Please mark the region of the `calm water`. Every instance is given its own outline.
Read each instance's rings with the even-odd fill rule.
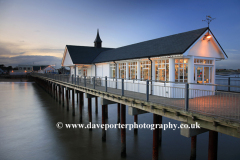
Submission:
[[[22,159],[26,160],[31,159],[41,160],[45,159],[49,160],[60,159],[86,159],[97,160],[102,159],[106,160],[114,159],[116,160],[121,159],[120,154],[121,146],[120,129],[109,129],[107,132],[107,140],[104,144],[101,139],[101,129],[94,129],[90,131],[86,129],[56,129],[56,122],[71,123],[79,123],[79,111],[77,106],[76,111],[77,115],[73,118],[70,111],[68,112],[63,108],[48,94],[34,83],[24,83],[0,82],[0,160]],[[189,159],[190,155],[190,139],[180,135],[180,130],[174,130],[168,129],[163,132],[162,146],[159,150],[159,158],[164,160]],[[127,154],[127,159],[152,159],[152,131],[148,129],[141,129],[135,137],[133,131],[126,130]],[[218,153],[218,159],[227,160],[225,159],[240,160],[240,139],[221,134],[219,134]],[[197,160],[207,159],[208,151],[208,132],[198,136],[197,143]],[[117,104],[109,106],[109,116],[108,123],[113,124],[117,122]],[[94,101],[92,110],[93,116],[93,123],[101,124],[101,108],[99,103],[99,112],[97,116],[95,113]],[[152,114],[148,113],[139,116],[139,123],[152,123]],[[83,113],[83,123],[88,124],[87,101],[85,98]],[[163,123],[173,123],[180,124],[180,122],[163,117]],[[133,117],[127,114],[127,123],[133,123]]]

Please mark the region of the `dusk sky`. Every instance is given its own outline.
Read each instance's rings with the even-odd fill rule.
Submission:
[[[67,0],[63,1],[59,0],[0,0],[0,64],[16,66],[19,64],[52,65],[56,64],[59,69],[63,54],[66,44],[71,45],[92,46],[96,36],[97,30],[99,28],[101,38],[103,42],[103,47],[110,47],[114,48],[175,34],[205,27],[207,27],[207,23],[202,21],[208,15],[216,19],[210,24],[210,28],[229,58],[228,60],[217,62],[217,68],[240,69],[240,65],[239,61],[240,57],[240,1],[224,0],[167,0],[76,0]]]

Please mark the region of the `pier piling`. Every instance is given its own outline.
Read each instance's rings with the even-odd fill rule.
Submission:
[[[121,157],[126,157],[126,128],[121,128]],[[121,105],[121,123],[122,125],[126,125],[126,105],[122,104]]]
[[[152,160],[158,160],[158,145],[159,139],[158,141],[159,135],[159,129],[155,127],[155,129],[153,131],[153,149],[152,156]],[[158,124],[159,122],[159,116],[155,114],[153,114],[153,123],[154,125]]]
[[[75,116],[75,90],[73,88],[72,93],[72,116]]]
[[[79,108],[80,116],[80,120],[79,120],[81,124],[82,122],[82,104],[83,106],[82,99],[83,97],[80,96],[84,94],[81,92],[80,91],[79,98]]]
[[[120,121],[120,103],[118,103],[117,114],[117,122],[119,125]]]
[[[91,98],[88,98],[88,109],[89,123],[93,124],[92,123],[92,103]],[[89,129],[90,130],[92,130],[91,126]]]
[[[134,115],[134,121],[137,125],[138,123],[138,115]],[[134,128],[134,134],[137,135],[138,133],[138,128]]]
[[[95,97],[95,113],[98,114],[98,97]]]
[[[106,105],[102,105],[102,123],[105,127],[106,121],[105,122],[106,119],[105,115],[107,115],[105,113]],[[104,127],[102,129],[102,141],[105,142],[106,140],[106,131]]]
[[[218,139],[218,132],[214,131],[211,131],[210,129],[209,134],[209,139],[208,154],[208,160],[217,160],[217,155]]]
[[[191,139],[191,153],[190,160],[196,160],[196,146],[197,140],[197,136],[192,136]]]

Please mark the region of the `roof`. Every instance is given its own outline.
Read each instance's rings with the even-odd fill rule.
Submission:
[[[207,27],[195,30],[177,34],[151,40],[138,43],[118,48],[110,50],[105,51],[98,55],[92,62],[92,63],[96,63],[113,61],[130,59],[143,58],[153,57],[160,56],[168,55],[183,54],[200,36],[209,28]]]
[[[43,70],[44,69],[50,65],[44,65],[42,66],[33,66],[33,71]]]
[[[92,47],[80,46],[66,45],[67,48],[71,58],[73,62],[73,64],[92,64],[93,61],[101,52],[106,51],[111,49],[113,48],[100,48]]]

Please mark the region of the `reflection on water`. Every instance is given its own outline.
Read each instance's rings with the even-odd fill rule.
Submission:
[[[55,126],[57,122],[70,123],[79,123],[78,108],[76,103],[76,116],[72,117],[70,109],[69,113],[48,94],[34,83],[28,83],[4,82],[0,84],[0,159],[40,159],[92,159],[121,159],[120,154],[121,148],[120,129],[109,129],[107,132],[107,142],[103,143],[101,139],[101,129],[94,129],[90,131],[86,129],[64,129],[59,130]],[[162,146],[159,150],[159,159],[171,160],[180,159],[189,159],[190,155],[190,138],[182,137],[179,130],[172,131],[169,129],[163,132]],[[151,159],[152,155],[152,131],[148,129],[142,129],[138,131],[138,135],[134,136],[133,130],[126,130],[127,154],[127,159]],[[218,153],[218,159],[223,159],[240,160],[240,155],[239,151],[240,147],[240,139],[221,134],[219,134]],[[208,132],[198,136],[197,143],[197,160],[207,159],[208,145]],[[106,123],[115,124],[117,121],[117,104],[109,106],[109,118]],[[101,108],[99,103],[99,111],[97,116],[95,112],[94,100],[92,104],[93,123],[101,124]],[[139,116],[139,123],[152,123],[152,114],[144,114]],[[88,124],[87,101],[85,98],[83,113],[83,123]],[[173,123],[180,124],[180,122],[163,117],[163,123]],[[127,123],[133,123],[133,117],[127,114]]]

